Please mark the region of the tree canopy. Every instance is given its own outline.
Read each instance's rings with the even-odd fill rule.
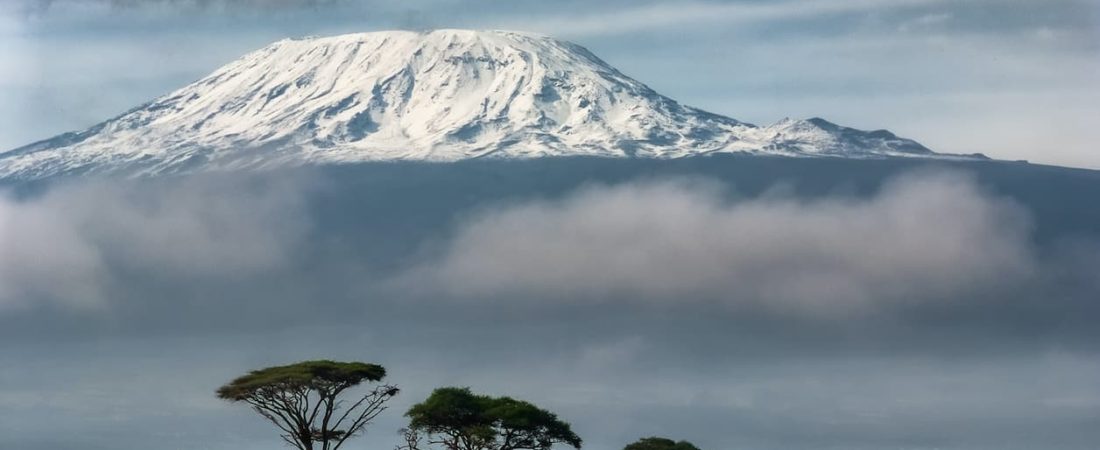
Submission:
[[[398,389],[391,385],[380,385],[362,395],[345,408],[340,396],[349,390],[365,382],[379,382],[385,377],[386,371],[381,365],[358,362],[339,362],[327,360],[316,360],[255,370],[235,379],[217,390],[217,397],[234,402],[244,402],[279,428],[285,441],[301,450],[316,450],[315,443],[321,443],[320,450],[336,450],[349,438],[358,433],[375,417],[385,409],[385,402],[398,393]]]
[[[448,450],[549,450],[554,444],[563,443],[579,449],[583,441],[571,429],[570,425],[562,421],[554,414],[528,402],[507,397],[494,397],[472,393],[468,388],[447,387],[436,389],[426,400],[411,407],[406,415],[410,420],[409,429],[413,436],[407,434],[406,439],[413,448],[419,442],[415,434],[421,433],[426,435],[428,444],[442,445]]]
[[[696,446],[689,442],[681,440],[677,442],[667,438],[659,437],[647,437],[639,440],[624,447],[624,450],[699,450]]]

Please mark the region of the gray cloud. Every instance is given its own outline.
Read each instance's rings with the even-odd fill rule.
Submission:
[[[53,9],[80,8],[95,8],[102,7],[114,9],[152,9],[168,7],[182,9],[192,9],[196,10],[209,9],[234,10],[301,8],[308,8],[329,7],[349,3],[345,0],[16,0],[16,4],[22,7],[23,11],[42,13],[49,12]]]
[[[416,280],[430,279],[440,290],[472,298],[547,298],[559,301],[622,299],[681,304],[699,300],[716,301],[735,308],[763,307],[812,314],[848,314],[869,308],[913,300],[956,300],[997,285],[1009,286],[1032,278],[1035,262],[1029,244],[1029,220],[1026,213],[1012,201],[987,194],[971,180],[958,174],[907,175],[889,183],[873,198],[832,197],[807,201],[781,195],[734,202],[724,199],[716,184],[694,181],[662,181],[585,189],[565,199],[507,207],[479,216],[460,228],[439,262],[417,269],[410,276]]]
[[[69,182],[32,193],[8,191],[0,209],[0,286],[39,293],[17,301],[47,307],[0,313],[0,447],[25,449],[136,449],[150,446],[247,450],[280,446],[267,424],[246,409],[218,402],[211,393],[216,386],[250,369],[320,356],[383,363],[404,392],[360,444],[387,449],[397,442],[402,410],[444,384],[530,399],[570,420],[592,450],[613,450],[644,434],[660,434],[690,440],[705,448],[815,449],[946,448],[954,449],[1091,448],[1100,411],[1095,319],[1100,248],[1090,237],[1096,221],[1071,194],[1096,183],[1093,174],[1014,165],[959,166],[1012,172],[1008,179],[976,169],[980,182],[962,174],[927,172],[896,176],[916,164],[897,161],[788,160],[707,158],[696,161],[489,161],[441,166],[400,164],[244,179],[218,176],[124,182]],[[98,314],[85,314],[69,294],[99,288]],[[380,282],[394,278],[432,288],[428,299]],[[652,174],[709,173],[713,178],[637,179]],[[994,192],[1011,193],[1035,215]],[[797,173],[790,187],[766,188]],[[594,179],[606,184],[576,189]]]
[[[965,174],[926,172],[891,177],[868,193],[830,195],[828,185],[759,191],[785,175],[764,176],[739,199],[721,178],[605,179],[608,184],[576,189],[587,170],[549,162],[498,169],[491,162],[477,168],[421,166],[363,168],[339,176],[287,175],[243,179],[215,176],[127,182],[69,182],[32,195],[7,194],[0,204],[0,283],[5,337],[67,339],[107,332],[128,334],[257,331],[275,326],[370,323],[390,330],[409,320],[445,326],[455,319],[476,327],[493,327],[501,315],[556,317],[585,328],[576,315],[622,316],[627,329],[667,321],[702,335],[725,336],[731,323],[738,323],[738,335],[760,342],[797,342],[829,351],[892,345],[917,352],[962,349],[942,343],[953,340],[974,343],[966,348],[1011,348],[1011,340],[1032,336],[1091,349],[1098,251],[1088,236],[1061,244],[1091,216],[1065,217],[1055,198],[1027,200],[1057,222],[1040,221],[1035,235],[1029,212],[1012,200],[992,193]],[[732,160],[729,166],[746,182],[756,170]],[[759,346],[737,344],[736,353],[759,354]],[[530,184],[527,174],[537,166],[540,181]],[[700,349],[714,345],[692,337]]]
[[[695,1],[634,4],[604,11],[600,14],[546,17],[516,22],[529,29],[544,30],[567,35],[586,36],[635,32],[659,28],[693,25],[724,25],[798,20],[824,15],[865,14],[876,12],[903,10],[940,5],[947,2],[940,0],[903,0],[889,1],[875,0],[841,1],[828,0],[811,2],[787,1],[759,2],[701,2]]]
[[[35,301],[78,307],[102,307],[114,285],[124,276],[139,279],[170,279],[190,283],[238,278],[284,268],[309,225],[301,214],[303,188],[295,181],[252,183],[222,179],[194,178],[160,183],[79,182],[55,187],[41,194],[20,198],[8,193],[0,197],[0,309],[23,306]]]

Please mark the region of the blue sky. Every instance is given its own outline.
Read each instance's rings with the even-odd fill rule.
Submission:
[[[500,28],[542,32],[582,44],[624,72],[685,103],[750,122],[767,123],[786,117],[821,117],[862,129],[887,128],[944,152],[983,152],[998,158],[1100,168],[1100,153],[1094,145],[1100,134],[1100,3],[1086,0],[927,0],[555,1],[434,0],[399,2],[320,0],[17,0],[0,5],[0,99],[0,148],[12,148],[65,131],[84,128],[198,78],[243,53],[284,37],[389,29]]]

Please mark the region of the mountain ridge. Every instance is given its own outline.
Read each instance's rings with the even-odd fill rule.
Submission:
[[[674,158],[715,153],[738,153],[797,156],[971,158],[980,156],[944,155],[885,130],[866,131],[840,126],[819,118],[782,121],[764,128],[678,103],[622,73],[579,45],[536,34],[510,31],[439,30],[428,32],[388,31],[281,40],[239,58],[199,80],[86,130],[63,134],[0,154],[0,177],[34,178],[69,173],[119,173],[138,175],[396,160],[453,161],[474,158],[521,158],[575,156]]]

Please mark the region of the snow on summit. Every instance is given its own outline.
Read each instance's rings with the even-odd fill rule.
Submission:
[[[624,75],[578,45],[539,35],[504,31],[441,30],[429,32],[388,31],[279,41],[246,55],[187,86],[84,131],[65,134],[0,154],[0,177],[38,177],[70,173],[123,173],[132,175],[394,160],[453,161],[476,157],[513,158],[585,155],[589,156],[670,158],[718,152],[741,152],[798,156],[938,156],[927,148],[883,130],[866,132],[835,125],[821,119],[785,120],[769,127],[759,127],[683,105]]]

